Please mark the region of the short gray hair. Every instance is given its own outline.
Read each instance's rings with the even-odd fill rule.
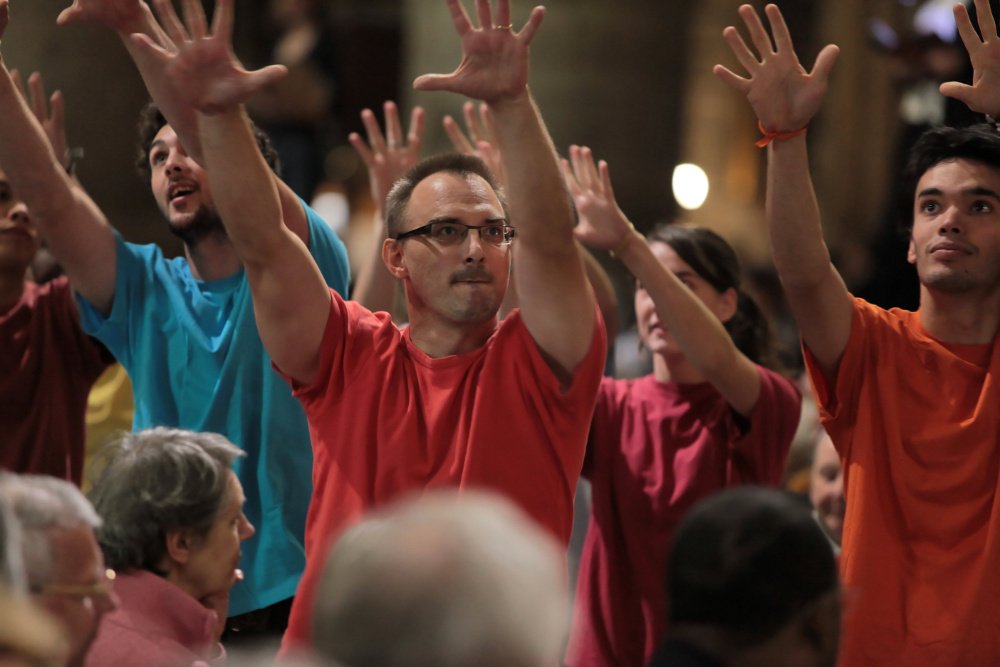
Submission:
[[[0,477],[0,496],[10,509],[20,526],[21,552],[26,575],[32,585],[46,584],[51,576],[53,561],[49,531],[59,528],[73,529],[82,526],[96,528],[101,525],[101,519],[79,489],[70,482],[53,477],[38,475],[2,473]]]
[[[109,567],[124,571],[141,569],[158,572],[166,552],[166,534],[173,530],[190,530],[200,536],[206,535],[224,501],[228,485],[228,474],[234,461],[245,454],[222,435],[159,427],[125,435],[105,447],[98,462],[100,470],[89,496],[105,522],[97,532],[97,538]]]
[[[563,555],[555,540],[509,502],[501,497],[477,492],[436,491],[414,501],[400,503],[345,532],[331,552],[318,587],[313,622],[313,643],[322,658],[347,667],[531,667],[558,663],[567,623],[568,601]]]
[[[21,532],[17,520],[6,499],[0,494],[0,583],[8,591],[18,595],[22,593],[27,589],[23,560],[21,552],[22,546]]]

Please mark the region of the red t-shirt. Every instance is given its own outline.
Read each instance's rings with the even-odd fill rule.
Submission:
[[[651,375],[633,381],[604,379],[598,396],[584,472],[592,483],[592,511],[579,569],[575,610],[567,663],[573,667],[644,667],[663,638],[667,620],[664,591],[667,556],[677,524],[692,505],[725,487],[743,484],[778,485],[799,419],[801,398],[791,381],[760,366],[761,392],[749,420],[737,414],[710,383],[687,385],[659,382]]]
[[[887,311],[855,298],[850,337],[834,378],[826,378],[806,348],[807,368],[817,391],[822,421],[844,461],[844,481],[847,507],[840,563],[848,597],[840,664],[930,667],[1000,665],[1000,373],[1000,335],[987,345],[949,345],[927,335],[917,313],[894,309]]]
[[[542,356],[516,310],[503,320],[485,345],[471,353],[434,359],[411,343],[408,330],[399,331],[386,313],[374,314],[332,292],[332,308],[322,344],[319,375],[311,386],[294,388],[307,414],[314,449],[313,496],[306,524],[306,567],[297,593],[283,647],[308,643],[314,590],[331,542],[365,511],[413,490],[445,486],[492,489],[510,498],[562,542],[569,542],[574,495],[605,354],[604,330],[598,315],[590,352],[575,370],[572,384],[565,392]]]
[[[0,317],[0,467],[16,472],[51,475],[80,484],[83,468],[87,398],[91,387],[111,359],[100,345],[82,332],[68,280],[62,276],[42,286],[26,280],[21,300]]]

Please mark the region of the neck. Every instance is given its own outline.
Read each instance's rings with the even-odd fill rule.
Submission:
[[[497,321],[495,317],[480,323],[470,324],[460,324],[444,321],[432,314],[421,312],[409,305],[410,320],[410,338],[418,348],[432,358],[438,358],[466,353],[482,347],[496,329]]]
[[[236,251],[228,237],[221,235],[210,235],[200,239],[195,245],[185,244],[185,255],[190,266],[192,274],[197,280],[208,281],[220,280],[236,274],[242,267],[242,263]]]
[[[8,271],[4,272],[0,272],[0,314],[4,314],[10,310],[20,299],[24,291],[25,271]]]
[[[660,353],[653,353],[653,375],[658,382],[674,382],[678,384],[695,384],[705,382],[705,378],[682,354]]]
[[[970,345],[991,343],[1000,327],[1000,288],[986,294],[954,294],[933,290],[921,284],[920,315],[922,326],[931,336],[945,342]]]

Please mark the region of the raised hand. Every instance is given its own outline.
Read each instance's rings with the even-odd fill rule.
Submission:
[[[411,114],[409,130],[404,141],[402,128],[397,107],[394,102],[388,101],[384,103],[384,111],[386,131],[384,136],[373,111],[365,109],[361,115],[368,139],[367,144],[358,133],[351,133],[348,139],[368,168],[371,193],[381,211],[384,206],[384,202],[394,182],[419,160],[420,149],[424,134],[424,110],[420,107],[414,107]]]
[[[962,41],[969,55],[973,68],[972,85],[952,81],[941,84],[940,91],[943,95],[957,99],[967,105],[971,110],[993,116],[1000,116],[1000,40],[997,33],[997,26],[991,10],[989,0],[975,0],[978,24],[982,38],[975,31],[966,7],[960,4],[954,6],[954,12],[957,28]]]
[[[154,7],[166,34],[176,47],[176,52],[169,51],[156,44],[146,35],[133,35],[132,39],[138,51],[136,57],[153,61],[163,68],[173,89],[191,107],[204,114],[215,114],[226,111],[243,102],[259,90],[284,76],[288,72],[284,66],[273,65],[252,72],[245,70],[232,51],[233,0],[218,0],[210,33],[200,0],[182,0],[186,26],[179,20],[169,0],[154,0]]]
[[[839,52],[838,47],[831,44],[822,49],[811,72],[807,72],[800,63],[794,49],[789,31],[777,6],[769,3],[765,8],[774,40],[774,45],[755,10],[749,5],[743,4],[738,10],[757,53],[750,49],[735,27],[729,26],[724,29],[723,35],[734,54],[749,76],[741,77],[720,64],[712,70],[722,81],[746,95],[763,128],[771,132],[793,132],[806,127],[819,108],[827,90],[828,77]]]
[[[478,116],[473,102],[466,102],[463,106],[463,113],[466,129],[465,133],[452,116],[446,115],[443,119],[443,126],[456,152],[477,156],[484,161],[503,186],[505,182],[503,166],[498,146],[492,113],[485,103],[480,104]]]
[[[54,91],[51,97],[47,97],[41,73],[36,72],[29,76],[28,82],[30,94],[25,91],[20,76],[16,70],[11,72],[11,77],[23,98],[43,129],[55,156],[61,162],[65,162],[68,156],[68,146],[65,129],[65,110],[63,97],[60,91]]]
[[[57,25],[65,25],[75,22],[91,22],[104,25],[118,32],[139,32],[146,19],[147,8],[142,0],[74,0],[71,6],[62,11],[57,18]]]
[[[591,148],[570,146],[570,160],[561,160],[564,177],[577,208],[579,220],[574,232],[576,238],[589,247],[607,250],[613,250],[621,246],[629,234],[634,233],[633,225],[621,210],[614,197],[608,165],[603,159],[596,167]]]
[[[452,74],[428,74],[418,77],[414,82],[414,89],[427,91],[442,90],[457,93],[489,103],[518,97],[525,92],[528,78],[529,46],[544,16],[544,8],[540,6],[534,8],[523,28],[518,32],[513,31],[510,14],[510,0],[498,0],[495,19],[492,14],[490,0],[475,0],[480,27],[474,27],[460,0],[447,0],[453,23],[462,41],[462,60]]]

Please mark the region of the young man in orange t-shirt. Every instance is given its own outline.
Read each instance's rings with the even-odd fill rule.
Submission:
[[[847,505],[842,557],[843,580],[856,596],[845,619],[842,665],[1000,665],[1000,450],[1000,341],[1000,135],[993,127],[929,131],[915,146],[909,169],[914,202],[908,260],[916,266],[921,285],[919,311],[884,310],[852,297],[830,260],[810,179],[804,130],[820,107],[838,48],[830,44],[820,52],[813,70],[807,73],[799,63],[780,12],[773,4],[766,7],[775,46],[755,11],[745,4],[739,9],[755,50],[751,50],[732,26],[722,33],[748,75],[745,79],[718,65],[714,71],[723,81],[746,95],[759,119],[768,147],[767,215],[775,263],[801,331],[808,369],[817,390],[823,421],[844,461]],[[975,69],[973,86],[945,83],[941,92],[964,101],[974,111],[1000,115],[1000,42],[987,0],[975,0],[984,39],[978,37],[963,6],[955,7],[958,27]]]

